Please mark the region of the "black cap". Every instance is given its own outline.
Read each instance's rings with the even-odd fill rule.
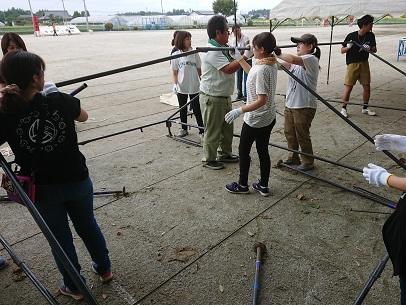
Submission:
[[[294,43],[300,43],[312,44],[314,47],[318,45],[317,39],[313,34],[304,34],[300,37],[291,37],[291,41]]]

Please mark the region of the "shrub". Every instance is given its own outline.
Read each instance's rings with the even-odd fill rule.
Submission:
[[[113,29],[113,24],[109,22],[104,25],[106,31],[112,31]]]

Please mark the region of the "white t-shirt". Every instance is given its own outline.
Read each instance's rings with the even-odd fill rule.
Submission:
[[[237,47],[245,47],[250,44],[250,40],[248,36],[243,34],[241,34],[241,36],[240,40],[237,41]],[[235,47],[236,45],[236,37],[233,35],[229,37],[229,42],[230,46]],[[243,51],[240,53],[242,54],[245,52]]]
[[[198,53],[178,58],[171,60],[171,68],[178,71],[178,79],[177,92],[184,94],[195,94],[199,92],[200,81],[197,69],[201,68],[201,59]],[[183,51],[178,50],[171,55],[183,53]]]
[[[247,80],[247,104],[254,102],[257,98],[257,94],[266,94],[267,98],[266,104],[256,110],[244,113],[244,122],[254,128],[261,128],[270,125],[275,120],[276,112],[276,106],[274,101],[277,79],[277,68],[276,63],[272,65],[254,65],[249,72]]]
[[[232,95],[234,91],[234,82],[235,80],[234,73],[230,74],[227,74],[219,70],[221,69],[230,63],[227,57],[220,51],[209,51],[203,56],[202,63],[202,73],[200,85],[200,91],[208,95],[215,96],[223,97],[227,97]],[[213,45],[209,44],[208,47],[213,47]]]
[[[286,107],[291,108],[317,108],[316,97],[312,94],[295,80],[291,76],[288,79],[288,84],[286,96]],[[317,82],[319,71],[319,61],[317,57],[311,54],[308,54],[301,56],[305,66],[291,65],[290,71],[296,76],[300,79],[310,88],[315,91],[317,90]]]

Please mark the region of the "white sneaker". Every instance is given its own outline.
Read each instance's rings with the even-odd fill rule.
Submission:
[[[345,108],[343,108],[341,109],[341,113],[344,117],[348,118],[348,116],[347,112]]]
[[[188,131],[183,129],[180,129],[177,135],[179,137],[186,137],[184,136],[188,135]]]
[[[362,109],[362,114],[368,114],[370,116],[376,116],[376,113],[373,111],[367,108],[368,109]]]

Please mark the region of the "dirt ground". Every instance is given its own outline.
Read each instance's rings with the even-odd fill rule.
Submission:
[[[268,249],[261,276],[260,304],[352,304],[373,268],[385,253],[381,235],[381,228],[390,210],[366,199],[302,175],[271,168],[271,196],[266,198],[252,192],[248,195],[233,195],[224,191],[224,185],[238,179],[238,165],[229,165],[219,172],[201,167],[202,148],[174,141],[167,137],[165,123],[148,128],[80,146],[87,159],[95,190],[120,190],[124,185],[131,196],[123,198],[105,197],[95,198],[95,214],[108,242],[115,278],[111,284],[101,285],[90,271],[90,258],[79,238],[75,237],[83,274],[100,304],[180,304],[211,304],[234,305],[251,303],[255,264],[254,242],[264,242]],[[77,125],[80,141],[164,120],[177,109],[159,102],[159,95],[170,92],[169,63],[165,63],[89,81],[89,88],[78,95],[90,117],[89,121]],[[84,33],[77,36],[41,37],[24,36],[27,47],[42,56],[47,64],[46,79],[57,82],[166,56],[170,50],[172,31]],[[315,154],[360,168],[371,162],[384,166],[394,173],[401,173],[399,167],[320,102],[311,131]],[[60,276],[53,261],[48,244],[27,210],[20,205],[0,203],[0,232],[43,283],[54,293]],[[405,77],[372,56],[370,60],[372,75],[371,104],[405,108]],[[15,268],[4,249],[0,253],[9,259],[9,266],[0,273],[0,305],[22,304],[48,304],[27,278],[20,279],[14,272]],[[381,133],[405,133],[406,124],[404,111],[376,109],[377,117],[362,116],[360,106],[349,106],[350,119],[372,136]],[[340,54],[338,46],[333,46],[329,84],[327,84],[328,47],[322,47],[318,92],[324,98],[339,99],[342,91],[346,57]],[[360,173],[318,161],[313,174],[349,187],[360,186],[396,201],[400,194],[394,191],[369,187]],[[406,71],[406,59],[395,62],[398,40],[406,30],[405,26],[376,26],[374,31],[377,37],[378,54],[401,69]],[[398,304],[398,279],[393,276],[390,262],[364,302],[369,305]],[[327,42],[330,35],[329,28],[277,28],[274,33],[280,45],[289,43],[289,36],[312,32],[323,42]],[[271,137],[271,142],[286,146],[283,130],[283,117],[279,116]],[[193,46],[205,46],[207,37],[204,30],[193,30]],[[334,29],[334,41],[341,41],[354,27],[341,26]],[[259,161],[253,148],[250,183],[259,176]],[[285,93],[287,76],[281,70],[278,75],[277,94]],[[288,154],[282,149],[270,148],[273,165]],[[356,85],[351,101],[361,102],[361,88]],[[284,99],[277,95],[278,110],[283,113]],[[60,304],[75,304],[69,298],[58,296]],[[260,29],[242,30],[252,38]],[[191,129],[189,139],[198,140],[197,130]],[[78,84],[60,88],[67,93],[76,88]],[[233,128],[238,135],[242,122],[240,118]],[[237,153],[239,140],[235,138],[234,147]]]

